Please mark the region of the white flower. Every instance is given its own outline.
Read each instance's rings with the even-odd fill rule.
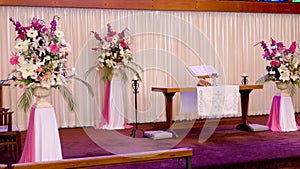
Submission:
[[[292,74],[290,78],[294,81],[300,80],[299,79],[299,75],[297,74]]]
[[[120,55],[124,55],[124,51],[122,50],[120,50]]]
[[[113,58],[116,59],[117,57],[117,53],[113,53]]]
[[[293,68],[295,69],[298,68],[299,65],[299,61],[297,61],[299,60],[295,61]]]
[[[65,77],[60,74],[56,77],[56,85],[65,85],[66,79],[65,81]]]
[[[280,52],[276,52],[275,58],[276,57],[280,57],[281,55],[281,53]]]
[[[53,86],[57,85],[56,84],[56,77],[58,77],[54,74],[51,74],[51,75],[48,80],[50,85]]]
[[[40,36],[39,38],[35,39],[32,43],[32,45],[35,49],[39,49],[40,47],[40,41],[42,40]]]
[[[289,71],[285,71],[281,73],[280,74],[279,80],[282,80],[283,82],[288,81],[290,80],[289,73]]]
[[[126,55],[130,55],[131,57],[131,51],[127,49],[125,50],[126,54]]]
[[[25,62],[24,61],[21,65],[21,67],[17,70],[21,72],[23,78],[26,78],[24,79],[28,78],[28,77],[33,75],[36,74],[35,71],[38,67],[34,64]]]
[[[279,72],[284,72],[288,71],[288,70],[286,66],[282,64],[278,69]],[[290,72],[288,72],[288,73],[289,73]]]
[[[33,78],[31,79],[37,80],[38,76],[37,73],[33,73],[33,75],[32,73],[30,77]]]
[[[99,65],[102,69],[105,65],[103,63],[99,63]]]
[[[39,56],[45,55],[46,53],[46,48],[48,47],[44,46],[40,46],[39,49]]]
[[[63,53],[70,53],[71,52],[71,48],[69,43],[64,44],[67,46],[60,48],[60,52]]]
[[[47,56],[45,56],[44,60],[47,61],[47,60],[51,60],[51,58],[48,54]]]
[[[53,67],[57,67],[58,65],[57,61],[52,61]]]
[[[65,58],[63,58],[59,61],[61,61],[61,63],[66,63],[68,60]]]
[[[122,62],[126,65],[126,64],[130,63],[129,62],[128,58],[123,58]]]
[[[64,35],[65,34],[61,31],[57,30],[53,33],[59,38],[62,38]]]
[[[105,61],[107,65],[109,68],[113,67],[114,63],[114,61],[112,60],[107,60]]]
[[[24,51],[28,50],[28,43],[25,41],[20,41],[20,43],[19,41],[15,47],[16,49],[20,51]]]
[[[119,38],[116,36],[114,36],[112,40],[113,43],[117,43]]]
[[[38,32],[36,30],[30,29],[31,30],[27,31],[26,35],[31,38],[36,38],[38,34]]]
[[[99,58],[97,59],[100,63],[104,63],[104,59],[103,58]]]
[[[18,59],[18,62],[21,63],[25,61],[24,57],[22,56],[21,55]]]
[[[277,46],[275,44],[274,46],[270,46],[270,49],[277,49]]]
[[[46,63],[38,61],[36,63],[37,68],[38,67],[40,67]]]
[[[109,48],[110,47],[110,43],[109,42],[105,42],[102,46],[102,50],[103,48],[104,50]]]

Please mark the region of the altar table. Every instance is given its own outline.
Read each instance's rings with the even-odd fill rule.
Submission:
[[[267,123],[268,128],[269,126],[269,130],[276,132],[282,132],[295,131],[299,129],[299,127],[296,123],[295,117],[295,113],[291,97],[289,96],[282,96],[278,94],[273,97],[273,99],[269,117]]]
[[[173,96],[178,92],[195,92],[197,91],[197,87],[193,86],[191,87],[152,87],[152,91],[157,92],[161,92],[163,93],[165,97],[166,109],[166,129],[170,129],[173,123],[172,119],[173,105]],[[240,124],[236,127],[237,129],[249,131],[248,122],[247,123],[248,115],[249,95],[253,89],[262,89],[264,85],[239,85],[239,90],[241,98],[242,121],[242,123]]]
[[[35,162],[47,161],[58,160],[62,160],[62,155],[61,146],[58,129],[55,114],[53,107],[47,107],[37,108],[33,106],[31,109],[29,123],[25,142],[21,158],[18,163]]]

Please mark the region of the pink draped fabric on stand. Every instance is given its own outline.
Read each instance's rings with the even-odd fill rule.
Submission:
[[[106,88],[105,93],[104,106],[102,114],[102,119],[101,123],[100,123],[94,127],[97,129],[101,129],[104,126],[108,124],[109,120],[110,104],[110,98],[111,84],[111,80],[109,80],[108,82],[107,80],[105,87],[106,85],[105,90]]]
[[[124,104],[124,96],[123,87],[124,83],[119,79],[112,79],[114,80],[110,80],[105,83],[105,90],[104,92],[105,94],[103,103],[104,102],[101,122],[95,126],[95,129],[123,129],[132,128],[132,126],[131,125],[127,125],[124,112],[125,111]],[[100,93],[98,94],[101,94],[101,90]]]
[[[40,107],[38,108],[34,106],[31,109],[29,123],[25,142],[21,158],[20,157],[19,163],[36,162],[56,160],[62,160],[62,155],[60,139],[58,130],[57,125],[54,109],[53,107]]]
[[[34,145],[35,145],[35,138],[34,121],[34,117],[35,112],[34,109],[36,109],[32,107],[31,109],[30,116],[26,138],[24,145],[23,152],[22,150],[22,155],[19,161],[19,163],[32,162],[36,161],[35,160],[35,146],[31,146]]]
[[[273,99],[269,117],[267,123],[267,125],[271,131],[276,132],[280,132],[295,131],[300,129],[300,128],[296,123],[295,116],[295,112],[293,106],[292,101],[290,96],[282,96],[278,94],[273,97]]]

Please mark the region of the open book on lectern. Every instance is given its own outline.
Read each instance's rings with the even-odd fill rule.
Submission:
[[[195,77],[202,78],[208,78],[212,77],[212,75],[220,76],[219,75],[219,73],[213,66],[209,65],[201,65],[197,66],[188,66],[187,68],[190,73]]]

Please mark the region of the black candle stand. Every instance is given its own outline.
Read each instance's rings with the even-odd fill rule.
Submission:
[[[137,120],[138,122],[137,115],[137,95],[139,87],[139,85],[138,80],[134,79],[133,81],[132,79],[132,83],[133,93],[135,97],[135,121],[136,119],[135,123],[135,127],[133,128],[130,137],[131,135],[134,139],[136,137],[136,133],[137,131],[141,131],[142,133],[143,138],[144,136],[144,131],[142,129],[138,129],[138,124]]]
[[[244,85],[247,85],[248,83],[248,75],[242,75],[242,79],[241,83]]]

